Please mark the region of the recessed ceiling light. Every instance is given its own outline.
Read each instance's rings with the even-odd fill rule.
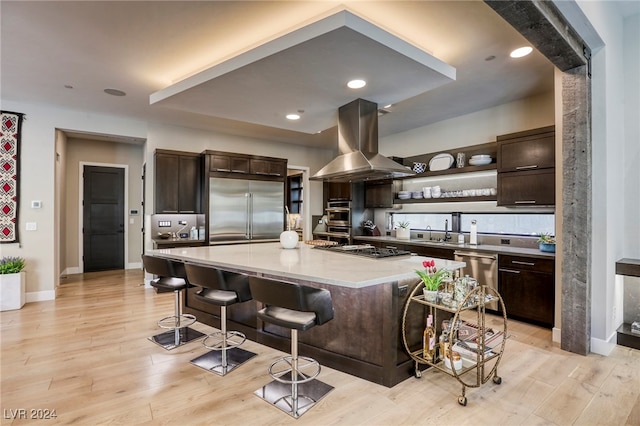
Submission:
[[[300,119],[301,116],[298,114],[293,113],[291,114],[287,114],[286,117],[287,119],[292,120],[296,120]]]
[[[515,58],[520,58],[526,56],[531,53],[533,49],[529,46],[524,46],[526,47],[521,47],[514,50],[510,53],[510,57]]]
[[[356,79],[349,81],[347,84],[348,87],[354,89],[358,89],[363,87],[366,86],[366,81],[359,79]]]
[[[110,95],[117,96],[126,96],[126,93],[123,91],[117,89],[107,88],[108,89],[104,89],[104,92]]]

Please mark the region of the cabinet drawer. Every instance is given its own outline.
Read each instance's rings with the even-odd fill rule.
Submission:
[[[551,205],[555,205],[555,168],[547,169],[518,172],[498,173],[498,184],[497,205],[502,206],[516,206]]]
[[[497,166],[498,172],[529,170],[548,168],[555,167],[555,132],[554,131],[530,135],[512,139],[498,140]]]
[[[555,260],[528,257],[505,255],[499,255],[499,267],[502,268],[523,271],[523,270],[540,272],[545,273],[554,273]]]

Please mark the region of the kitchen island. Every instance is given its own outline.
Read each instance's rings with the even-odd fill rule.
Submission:
[[[403,256],[379,259],[365,258],[349,254],[321,250],[302,244],[295,249],[285,250],[277,243],[179,248],[153,250],[149,254],[213,267],[233,272],[291,282],[327,289],[331,292],[335,312],[333,321],[300,334],[299,343],[301,355],[313,357],[322,364],[376,383],[391,387],[413,374],[413,362],[403,349],[401,327],[403,306],[411,290],[419,281],[415,272],[426,258],[417,256]],[[229,306],[228,313],[229,328],[243,332],[250,339],[285,352],[290,350],[289,330],[259,321],[255,315],[258,308],[256,301]],[[196,287],[188,290],[184,303],[184,311],[195,315],[200,322],[219,328],[219,310],[195,299]],[[415,312],[416,317],[407,322],[415,327],[407,331],[410,341],[420,347],[425,317],[419,312]],[[465,263],[436,259],[436,267],[454,270],[463,267]]]

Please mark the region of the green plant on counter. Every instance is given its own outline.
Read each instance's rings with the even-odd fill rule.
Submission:
[[[8,274],[19,273],[24,269],[25,265],[25,261],[22,257],[17,257],[5,256],[0,259],[0,274]]]
[[[410,225],[411,224],[407,221],[400,221],[399,223],[398,221],[397,228],[399,228],[408,229]]]
[[[447,270],[443,269],[438,270],[435,265],[435,260],[434,259],[423,261],[423,265],[426,270],[416,270],[417,275],[421,278],[426,290],[431,291],[436,291],[440,285],[441,281],[449,274]]]
[[[538,242],[539,242],[547,244],[555,244],[555,237],[548,233],[542,233],[539,235]]]

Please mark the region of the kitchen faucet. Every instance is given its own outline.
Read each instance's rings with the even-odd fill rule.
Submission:
[[[445,242],[449,240],[451,240],[451,235],[449,234],[448,227],[448,219],[445,219],[445,233],[444,240]]]
[[[430,225],[427,225],[426,229],[429,231],[429,239],[431,242],[432,238],[432,229]]]

